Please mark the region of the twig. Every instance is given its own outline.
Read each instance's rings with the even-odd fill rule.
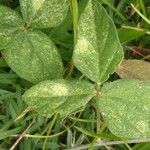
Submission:
[[[132,3],[131,5],[132,7],[137,14],[141,17],[142,17],[142,19],[148,23],[149,24],[150,24],[150,20],[141,13]]]
[[[34,121],[34,119],[28,126],[25,130],[19,137],[11,147],[9,150],[14,150],[17,145],[21,140],[29,129],[32,125]]]
[[[137,54],[140,56],[144,57],[150,55],[150,50],[149,52],[150,49],[147,49],[134,46],[125,46],[124,48]]]
[[[128,143],[128,144],[135,143],[143,143],[150,142],[150,138],[147,138],[143,139],[136,139],[125,141],[107,141],[109,142],[105,141],[101,141],[98,143],[92,146],[95,147],[107,146],[112,145],[110,146],[114,145],[118,145]],[[90,144],[85,144],[87,145],[83,145],[81,146],[68,149],[65,150],[84,150],[89,148]]]
[[[30,110],[31,112],[31,108],[29,107],[28,107],[14,120],[14,122],[17,121],[27,114]]]

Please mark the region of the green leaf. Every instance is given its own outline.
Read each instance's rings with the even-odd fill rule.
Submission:
[[[17,32],[18,29],[19,31],[20,26],[22,23],[22,19],[20,15],[15,11],[7,7],[0,5],[0,49],[4,48],[9,43],[13,37],[15,32]]]
[[[109,75],[113,73],[118,64],[121,62],[123,55],[123,51],[117,35],[117,32],[112,20],[110,18],[103,7],[97,2],[95,1],[89,0],[86,7],[85,6],[85,10],[83,10],[79,20],[77,41],[74,52],[74,62],[76,67],[86,76],[93,81],[98,83],[106,81],[109,77]]]
[[[4,139],[11,136],[11,135],[16,134],[22,131],[24,129],[20,126],[18,127],[16,127],[16,128],[4,131],[0,131],[0,136],[1,134],[0,139],[0,140]]]
[[[21,10],[23,17],[24,21],[33,26],[31,27],[38,28],[44,28],[53,27],[58,25],[63,21],[67,14],[68,8],[68,0],[20,0],[20,4]]]
[[[126,138],[137,138],[146,137],[150,136],[150,82],[146,82],[137,80],[120,80],[107,84],[102,87],[101,95],[99,97],[98,105],[107,124],[112,133],[119,137]]]
[[[3,55],[6,61],[11,68],[21,77],[31,82],[35,83],[48,79],[62,78],[63,71],[63,67],[62,62],[55,46],[48,36],[47,36],[43,33],[39,31],[23,31],[25,32],[21,32],[15,36],[13,40],[9,45],[9,46],[3,53]]]
[[[80,80],[65,80],[61,79],[63,80],[44,81],[32,87],[32,88],[25,92],[25,94],[23,96],[24,101],[33,109],[37,111],[40,114],[47,117],[51,117],[51,115],[57,112],[60,113],[61,116],[65,116],[77,110],[81,107],[82,107],[89,101],[93,94],[94,90],[94,85],[93,85],[88,82]]]
[[[118,31],[119,38],[121,43],[129,42],[130,41],[135,40],[140,37],[144,35],[147,31],[146,29],[142,29],[128,26],[122,26]]]
[[[93,137],[97,137],[98,135],[95,133],[91,131],[86,130],[76,126],[74,127],[83,134],[86,135]]]
[[[14,84],[17,78],[17,75],[15,74],[9,73],[11,74],[5,73],[0,73],[0,84]]]

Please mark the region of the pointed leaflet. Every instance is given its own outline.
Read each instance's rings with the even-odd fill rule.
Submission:
[[[109,129],[110,129],[112,133],[119,137],[126,138],[132,138],[149,137],[150,135],[150,82],[146,82],[135,80],[119,80],[114,82],[106,84],[102,88],[101,94],[99,98],[98,104],[104,118],[105,119]]]
[[[9,66],[21,77],[31,82],[36,83],[47,79],[62,78],[63,69],[62,62],[55,46],[49,38],[48,36],[47,36],[43,33],[39,31],[23,31],[25,32],[21,32],[14,37],[14,39],[3,53],[5,59]]]
[[[33,109],[37,111],[40,114],[44,116],[49,117],[56,112],[60,113],[61,116],[65,116],[75,111],[81,107],[83,107],[90,99],[91,98],[94,91],[94,85],[93,85],[86,81],[78,80],[65,80],[61,79],[63,80],[44,81],[32,87],[32,88],[25,92],[25,94],[23,96],[24,101]]]
[[[20,14],[11,9],[7,7],[0,5],[0,49],[5,48],[9,42],[10,42],[12,38],[16,31],[17,33],[20,28],[21,23],[22,25],[22,19],[20,15],[18,15]]]
[[[20,3],[21,11],[25,22],[26,20],[27,24],[31,24],[33,26],[31,27],[40,28],[45,28],[57,26],[59,24],[63,21],[67,13],[68,9],[68,0],[20,0]]]
[[[108,79],[109,75],[113,73],[116,67],[120,62],[122,60],[123,54],[122,48],[118,38],[116,30],[114,25],[112,21],[104,9],[98,2],[90,0],[88,0],[87,6],[80,16],[78,27],[78,34],[77,41],[74,52],[74,62],[76,67],[91,80],[98,83],[106,81]]]

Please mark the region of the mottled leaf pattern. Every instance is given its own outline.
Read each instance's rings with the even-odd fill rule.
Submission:
[[[121,64],[117,69],[116,72],[121,78],[126,79],[137,79],[141,80],[150,81],[150,62],[145,61],[141,60],[131,59],[133,60],[124,60]]]
[[[106,81],[108,79],[109,75],[113,73],[116,67],[120,62],[121,61],[123,56],[123,52],[122,47],[119,41],[115,27],[112,21],[102,6],[97,2],[92,0],[88,0],[87,6],[86,7],[83,11],[80,17],[78,27],[78,34],[77,41],[74,52],[74,62],[76,67],[85,75],[90,79],[93,81],[98,83]]]
[[[101,111],[111,132],[119,137],[128,138],[134,138],[150,136],[150,83],[148,82],[141,81],[135,80],[119,80],[112,83],[109,83],[103,86],[99,99],[98,104]]]
[[[36,83],[47,79],[62,78],[63,71],[63,67],[62,62],[55,46],[48,36],[47,36],[43,33],[39,31],[33,31],[29,25],[28,23],[23,22],[22,18],[21,18],[20,14],[13,10],[4,6],[0,6],[0,19],[1,17],[0,24],[0,49],[4,49],[3,54],[9,66],[21,77],[31,82]]]
[[[39,28],[44,28],[53,27],[58,25],[63,21],[67,14],[68,8],[68,0],[20,0],[21,11],[24,19],[27,23],[32,25],[32,27]]]
[[[10,67],[21,77],[31,82],[36,83],[47,79],[62,78],[63,68],[62,62],[55,46],[49,38],[48,36],[47,36],[43,33],[39,31],[23,31],[25,32],[21,32],[15,36],[13,42],[9,43],[9,47],[3,52],[4,57]]]
[[[7,7],[0,5],[0,49],[5,48],[7,45],[11,40],[15,33],[20,29],[20,25],[23,24],[22,18],[21,17],[18,13],[11,9]]]
[[[23,100],[34,110],[46,117],[50,117],[57,112],[63,117],[64,117],[84,107],[89,100],[99,92],[98,98],[98,105],[107,124],[112,133],[123,138],[137,138],[150,136],[150,83],[136,80],[119,80],[112,83],[108,83],[102,87],[101,91],[95,91],[95,85],[87,81],[79,80],[74,80],[54,79],[57,78],[62,78],[63,72],[63,65],[56,47],[49,37],[40,31],[33,29],[36,28],[49,28],[57,26],[63,21],[67,14],[68,10],[68,0],[20,0],[20,6],[21,14],[11,9],[4,6],[0,6],[0,48],[3,49],[2,53],[8,65],[21,77],[33,83],[39,83],[32,87],[24,93]],[[97,0],[87,0],[86,6],[81,12],[78,27],[78,33],[73,58],[76,67],[87,77],[94,82],[99,83],[104,82],[108,79],[110,74],[114,73],[115,69],[122,60],[123,56],[123,51],[117,33],[115,26],[105,10],[98,2]],[[133,68],[130,63],[128,67],[128,72],[131,72],[131,76],[137,75],[136,69],[140,66]]]
[[[35,110],[40,114],[47,117],[51,117],[52,114],[56,112],[60,113],[61,116],[65,116],[74,111],[75,111],[81,107],[85,106],[85,104],[89,101],[92,96],[92,94],[94,91],[94,86],[90,83],[85,81],[79,80],[65,80],[61,79],[63,80],[44,81],[32,87],[32,88],[25,92],[25,95],[24,93],[23,98],[28,105],[33,109]]]

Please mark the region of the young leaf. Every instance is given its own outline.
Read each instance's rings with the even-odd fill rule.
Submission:
[[[20,14],[11,9],[7,7],[0,5],[0,49],[4,48],[11,40],[15,32],[17,32],[17,31],[20,27],[20,26],[22,23],[23,22],[21,16],[19,15]]]
[[[78,80],[65,80],[61,79],[63,80],[44,81],[32,87],[32,88],[25,92],[25,94],[23,96],[24,101],[33,109],[37,111],[40,114],[44,116],[49,117],[56,112],[60,113],[61,116],[65,116],[75,111],[79,108],[84,106],[90,99],[91,98],[94,91],[94,85],[90,84],[89,82]]]
[[[102,87],[101,95],[99,97],[98,105],[107,124],[112,133],[119,137],[126,138],[137,138],[146,137],[150,136],[150,86],[150,82],[145,82],[137,80],[120,80],[110,83],[107,84]]]
[[[116,67],[120,62],[122,60],[123,54],[122,46],[121,45],[118,38],[116,29],[111,19],[108,15],[105,10],[99,3],[94,0],[88,0],[87,5],[84,10],[83,10],[79,20],[77,41],[74,52],[74,62],[76,67],[85,75],[90,79],[93,81],[98,83],[106,81],[108,79],[109,75],[113,73]]]
[[[24,21],[28,23],[26,24],[30,24],[33,26],[31,27],[40,28],[47,28],[56,26],[62,22],[66,16],[67,15],[68,7],[68,0],[20,0],[20,4],[21,10],[23,17]]]
[[[43,33],[39,31],[23,31],[25,32],[21,32],[15,36],[13,41],[9,44],[9,46],[3,53],[3,55],[6,61],[11,68],[21,77],[31,82],[35,83],[48,79],[62,78],[63,68],[62,62],[55,46],[51,40]]]
[[[128,78],[132,79],[130,78],[136,79],[148,81],[150,81],[150,63],[146,61],[133,59],[131,60],[124,60],[121,64],[117,69],[116,72],[121,78],[126,79],[130,79]]]

